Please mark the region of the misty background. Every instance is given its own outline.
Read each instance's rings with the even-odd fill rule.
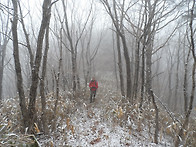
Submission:
[[[187,89],[189,92],[192,86],[191,81],[191,62],[194,60],[190,56],[187,63],[187,59],[189,44],[189,39],[186,37],[189,36],[188,27],[188,19],[187,12],[192,3],[188,1],[178,1],[166,0],[157,4],[157,13],[154,19],[157,19],[156,30],[153,41],[152,68],[152,88],[155,94],[174,111],[183,112],[184,101],[183,90],[185,65],[187,64],[188,68],[187,77],[188,82]],[[93,56],[91,67],[90,75],[88,75],[88,83],[92,75],[96,77],[98,81],[106,80],[113,83],[114,90],[120,91],[117,48],[116,43],[116,32],[110,17],[100,1],[66,1],[66,6],[69,29],[73,38],[73,42],[77,41],[77,71],[81,84],[81,88],[85,88],[85,75],[87,70],[86,59]],[[0,25],[1,31],[0,36],[2,47],[5,38],[8,38],[9,42],[6,46],[3,75],[2,94],[2,100],[17,96],[16,78],[14,64],[12,40],[12,36],[10,32],[13,11],[11,2],[7,0],[1,2],[1,21]],[[58,71],[58,67],[60,55],[60,44],[59,40],[61,24],[65,30],[64,20],[64,10],[61,2],[57,2],[52,8],[51,13],[49,47],[46,78],[48,93],[54,85],[54,76]],[[127,9],[123,25],[127,43],[130,60],[131,73],[132,81],[134,81],[135,59],[135,48],[137,48],[137,36],[136,32],[142,24],[142,1],[117,1],[119,14],[121,10],[121,3],[124,2],[125,9]],[[28,33],[32,50],[35,54],[36,42],[42,15],[42,1],[27,1],[25,0],[20,2],[24,24]],[[71,90],[72,85],[71,54],[69,50],[69,45],[66,32],[62,33],[63,42],[62,49],[62,68],[60,78],[61,91],[66,90]],[[31,82],[30,80],[31,76],[28,51],[25,46],[26,42],[21,23],[18,23],[18,33],[20,60],[24,82],[23,85],[27,96]],[[121,53],[122,59],[123,77],[126,78],[126,71],[125,62],[123,55],[122,42],[121,45]],[[138,82],[141,83],[140,76]],[[142,55],[140,51],[140,60]],[[140,71],[141,69],[141,61],[140,63]],[[7,34],[4,33],[7,29]],[[193,25],[195,27],[195,20]],[[161,17],[159,21],[158,17]],[[195,107],[195,99],[194,104]]]

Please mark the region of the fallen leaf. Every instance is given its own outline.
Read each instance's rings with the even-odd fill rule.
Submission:
[[[93,145],[100,142],[101,140],[101,138],[98,138],[93,140],[89,143],[92,145]]]

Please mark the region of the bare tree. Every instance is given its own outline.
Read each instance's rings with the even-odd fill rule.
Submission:
[[[18,46],[18,36],[17,32],[18,12],[18,3],[16,0],[12,0],[13,5],[14,9],[14,16],[12,24],[13,43],[14,51],[15,68],[16,72],[17,80],[17,87],[19,92],[20,104],[24,122],[24,127],[28,127],[29,128],[28,132],[33,132],[33,126],[36,121],[36,111],[35,107],[37,94],[37,90],[39,79],[39,73],[42,56],[43,45],[43,41],[46,30],[47,27],[50,19],[51,11],[51,7],[56,1],[52,3],[52,1],[50,0],[44,0],[43,3],[42,7],[43,11],[42,19],[40,28],[37,41],[37,48],[33,65],[32,72],[32,76],[30,89],[29,98],[28,109],[25,103],[25,98],[23,86],[23,80],[21,70],[20,60]],[[24,27],[23,25],[23,28],[27,41],[28,37]],[[27,42],[29,45],[28,40]]]
[[[117,39],[120,37],[122,43],[124,54],[125,61],[126,65],[126,88],[127,90],[126,95],[129,100],[131,100],[131,95],[132,91],[131,84],[132,86],[131,75],[130,58],[127,43],[125,33],[123,26],[124,25],[123,22],[125,15],[124,17],[124,12],[126,12],[125,7],[125,0],[123,0],[122,4],[120,5],[119,3],[119,6],[115,0],[112,1],[112,4],[110,4],[108,0],[101,0],[101,1],[105,8],[107,12],[111,18],[116,30],[117,35]],[[121,67],[119,68],[120,72],[120,78],[121,82],[122,82],[121,71]],[[119,8],[120,6],[119,15],[117,12],[117,4]],[[118,41],[120,40],[117,40],[118,46],[117,47],[118,50],[120,49],[119,46],[120,45]],[[121,93],[123,94],[124,93],[123,91],[125,90],[121,89]],[[120,56],[120,53],[118,52],[118,56]],[[121,64],[118,65],[121,66]],[[122,84],[124,83],[120,83]],[[121,88],[123,88],[122,86]],[[128,7],[129,9],[129,6]]]
[[[189,48],[192,54],[193,59],[192,72],[192,86],[191,91],[189,104],[186,113],[185,111],[185,116],[184,121],[176,137],[175,142],[175,147],[178,147],[181,141],[183,141],[185,136],[184,135],[184,129],[188,126],[190,114],[191,114],[193,107],[193,102],[195,95],[195,77],[196,65],[196,61],[195,46],[194,35],[195,37],[196,28],[194,28],[193,23],[195,15],[194,16],[195,4],[195,0],[191,1],[189,1],[188,5],[190,5],[190,2],[192,2],[192,6],[190,10],[188,10],[188,13],[191,13],[188,16],[189,21],[189,25],[190,33],[189,37],[190,43],[189,41],[190,47],[191,48]]]
[[[53,127],[52,130],[54,131],[56,127],[56,123],[57,119],[56,121],[57,117],[56,116],[58,104],[60,98],[59,94],[60,96],[59,92],[60,94],[60,82],[59,84],[60,79],[60,75],[62,68],[62,62],[63,56],[62,58],[63,52],[62,54],[63,49],[62,38],[63,40],[62,36],[63,30],[63,23],[61,23],[60,34],[59,49],[60,49],[59,54],[58,69],[57,73],[54,73],[55,77],[56,87],[56,99],[54,109],[54,123],[52,127]]]
[[[4,72],[5,62],[6,53],[7,45],[10,39],[9,37],[11,32],[11,29],[9,27],[9,20],[10,16],[9,9],[9,2],[8,0],[7,8],[5,8],[7,11],[8,12],[7,15],[5,15],[2,13],[0,13],[1,25],[2,26],[0,34],[0,102],[1,102],[3,98],[2,99],[3,89],[3,76]]]
[[[118,63],[119,75],[120,83],[121,95],[124,96],[125,96],[124,80],[123,75],[123,68],[121,54],[121,48],[120,37],[118,33],[116,31],[116,43],[117,47],[118,59]]]
[[[95,25],[95,18],[93,15],[92,18],[90,21],[90,22],[89,26],[86,27],[85,32],[83,36],[80,41],[82,50],[81,52],[81,56],[83,65],[83,70],[85,82],[85,87],[87,87],[88,80],[89,82],[91,77],[91,76],[95,75],[94,71],[93,70],[93,62],[98,52],[102,39],[102,32],[100,36],[101,37],[97,36],[97,44],[93,44],[93,32]]]
[[[32,71],[33,69],[34,64],[33,66],[33,64],[34,56],[32,51],[30,42],[29,38],[29,34],[27,32],[24,22],[22,11],[20,3],[18,3],[19,8],[20,12],[20,23],[21,21],[23,31],[25,36],[26,42],[26,47],[27,47],[30,59],[30,65]]]
[[[177,49],[177,53],[176,57],[177,55],[176,59],[177,57],[176,66],[176,72],[175,76],[176,78],[176,82],[174,83],[176,83],[175,87],[174,98],[175,98],[174,103],[174,110],[178,109],[177,108],[177,105],[179,101],[180,97],[179,92],[179,73],[180,59],[180,47],[181,49],[180,42],[180,34],[179,36],[179,42],[178,40],[179,44]]]
[[[137,44],[142,45],[141,56],[142,60],[141,65],[141,76],[142,81],[141,86],[141,101],[140,108],[142,105],[144,94],[145,93],[147,93],[148,98],[148,102],[152,100],[154,107],[156,111],[156,116],[155,121],[156,123],[154,141],[156,143],[158,143],[158,130],[159,132],[158,123],[158,108],[155,100],[154,100],[152,83],[153,81],[152,71],[153,59],[152,57],[154,53],[155,53],[165,46],[166,44],[170,39],[174,32],[175,32],[176,28],[169,34],[167,39],[157,48],[155,48],[154,42],[156,34],[158,34],[158,31],[162,30],[164,28],[173,21],[177,19],[180,15],[178,14],[173,15],[172,19],[165,21],[165,17],[167,17],[172,14],[178,5],[173,5],[170,10],[166,10],[168,9],[167,5],[169,5],[169,1],[151,0],[147,1],[143,1],[139,2],[143,8],[144,12],[139,14],[144,15],[140,17],[143,23],[142,23],[141,27],[136,27],[139,25],[136,25],[132,22],[128,12],[126,14],[127,19],[130,25],[134,28],[140,29],[142,33],[138,33],[141,34],[142,35],[137,35],[138,39],[139,42]],[[138,56],[138,51],[136,50],[135,54],[137,55],[136,58],[137,60]],[[136,59],[136,63],[137,64],[139,63]],[[133,33],[130,31],[133,34],[137,34],[137,33]],[[137,73],[137,68],[136,71],[135,73]],[[161,22],[165,22],[164,24]]]
[[[42,114],[41,119],[42,117],[43,130],[45,134],[48,134],[49,132],[48,125],[48,121],[46,115],[46,103],[45,88],[45,80],[47,68],[47,60],[48,56],[49,44],[49,22],[48,20],[48,25],[46,30],[45,39],[45,48],[43,58],[42,67],[42,71],[40,83],[40,94],[41,98],[42,110]]]
[[[13,44],[13,51],[15,67],[16,74],[17,80],[17,86],[19,97],[19,102],[23,118],[24,128],[28,127],[28,114],[26,105],[25,100],[25,96],[23,86],[23,81],[21,69],[20,59],[19,54],[18,37],[17,27],[18,23],[18,5],[16,0],[12,0],[14,11],[12,24],[12,28]]]
[[[92,9],[92,4],[91,7],[89,10],[89,13],[87,14],[87,18],[85,19],[83,27],[81,29],[81,23],[79,27],[78,25],[77,28],[79,30],[73,30],[74,28],[74,26],[71,27],[70,25],[72,24],[73,25],[77,23],[72,19],[70,23],[70,20],[68,18],[68,2],[63,0],[62,1],[63,9],[64,13],[64,17],[65,21],[64,20],[65,28],[63,28],[64,33],[67,38],[69,46],[67,48],[70,52],[71,53],[72,71],[72,84],[73,94],[75,94],[77,87],[78,71],[77,70],[77,63],[78,47],[79,41],[80,41],[85,29],[91,15]],[[73,17],[72,15],[71,19]],[[72,11],[74,10],[73,8]]]
[[[167,103],[170,108],[171,106],[171,104],[172,100],[171,102],[172,98],[172,76],[174,65],[175,65],[173,59],[174,61],[173,56],[174,58],[174,51],[173,53],[168,45],[168,50],[167,63],[168,77],[168,86],[167,84],[168,88],[168,94]]]
[[[51,0],[44,0],[42,8],[43,9],[43,13],[42,20],[38,36],[37,44],[37,48],[35,56],[34,65],[33,69],[32,70],[32,81],[30,89],[29,98],[28,112],[29,116],[29,127],[30,131],[32,131],[34,122],[36,121],[36,113],[35,106],[37,93],[37,89],[39,80],[39,73],[42,56],[43,44],[43,40],[46,29],[48,25],[49,19],[50,21],[51,9],[51,5],[54,3],[51,3]]]
[[[188,107],[188,66],[189,64],[191,51],[189,49],[187,57],[185,51],[184,54],[185,58],[186,57],[184,60],[185,60],[184,63],[184,79],[183,82],[184,80],[183,87],[184,101],[184,114],[186,115]],[[184,48],[185,50],[185,45]]]
[[[117,65],[116,53],[115,46],[115,41],[114,32],[112,32],[112,43],[113,53],[114,59],[113,57],[114,65],[114,73],[116,81],[116,86],[118,91],[119,90],[119,82],[118,73],[117,68],[118,70]],[[121,90],[121,94],[122,94],[122,90]],[[120,87],[121,88],[121,85]]]

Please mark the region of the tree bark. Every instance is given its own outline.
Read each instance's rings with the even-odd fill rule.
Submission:
[[[51,0],[44,0],[42,8],[43,12],[41,26],[39,32],[37,43],[37,49],[34,64],[34,66],[32,70],[32,81],[30,89],[29,100],[28,110],[29,118],[29,132],[32,132],[33,130],[33,125],[36,121],[36,113],[35,106],[36,102],[37,90],[39,79],[39,73],[42,56],[43,44],[43,42],[45,31],[47,27],[48,23],[50,19],[51,7]]]
[[[192,74],[192,87],[190,99],[189,106],[186,114],[185,117],[184,121],[177,135],[176,134],[175,143],[175,147],[179,147],[180,142],[184,140],[185,136],[184,135],[184,131],[187,127],[189,122],[189,118],[193,108],[193,102],[195,95],[195,84],[196,86],[195,81],[195,74],[196,66],[196,62],[193,63]]]
[[[185,117],[183,124],[180,129],[175,139],[175,147],[178,147],[182,139],[183,141],[184,139],[184,129],[186,129],[188,125],[191,112],[192,112],[193,107],[193,103],[195,96],[195,89],[196,85],[195,78],[196,66],[196,62],[195,45],[194,37],[195,33],[193,28],[194,12],[193,14],[195,7],[195,0],[193,0],[192,7],[190,11],[190,20],[189,24],[190,30],[190,49],[192,53],[192,56],[194,60],[193,63],[194,61],[192,68],[192,85],[190,99],[189,104]]]
[[[131,98],[132,90],[132,86],[131,88],[132,83],[131,78],[131,74],[130,59],[128,49],[126,41],[125,35],[124,33],[120,35],[121,37],[122,42],[123,46],[124,54],[126,65],[126,76],[127,82],[126,80],[127,90],[127,98],[132,102]]]
[[[22,26],[26,41],[27,47],[29,53],[30,61],[31,71],[33,68],[33,61],[34,57],[31,47],[30,43],[29,36],[26,30],[23,18],[22,10],[19,2],[20,16],[20,18]]]
[[[3,44],[2,46],[0,43],[0,103],[3,99],[2,95],[3,97],[3,79],[4,69],[4,65],[6,53],[7,45],[9,41],[10,40],[6,37],[4,37]]]
[[[145,86],[145,45],[143,45],[142,50],[142,58],[141,73],[141,92],[140,105],[140,109],[142,107],[144,98]]]
[[[153,91],[151,90],[150,89],[151,98],[152,96],[152,101],[155,111],[155,128],[154,139],[154,143],[158,144],[158,140],[159,128],[159,113],[158,115],[159,111],[155,100]]]
[[[6,55],[7,45],[10,39],[8,36],[10,36],[11,32],[11,29],[9,29],[9,20],[10,16],[9,9],[9,3],[7,8],[8,14],[5,21],[3,19],[1,23],[3,33],[1,34],[0,35],[0,104],[3,99],[3,82],[4,66],[5,66],[4,64]],[[1,12],[0,17],[2,14]]]
[[[58,70],[57,74],[53,73],[55,74],[56,88],[56,99],[54,109],[54,119],[52,129],[52,131],[55,131],[56,130],[56,126],[57,116],[56,118],[58,104],[60,97],[59,95],[60,91],[60,82],[59,84],[60,80],[59,82],[60,78],[60,75],[62,67],[62,54],[63,56],[62,49],[63,51],[62,42],[62,29],[61,27],[60,34],[60,42],[59,40],[60,44],[60,48],[59,46],[60,50],[60,56],[59,61]]]
[[[121,95],[124,96],[125,96],[124,81],[123,74],[122,63],[121,54],[120,39],[120,35],[119,37],[118,33],[116,33],[116,42],[117,46],[118,60],[119,75],[120,83]]]
[[[184,64],[184,80],[183,87],[184,101],[184,114],[186,115],[187,114],[188,104],[188,81],[187,77],[188,73],[188,65],[190,54],[190,50],[189,50],[186,60]]]
[[[174,109],[176,112],[178,103],[180,97],[179,97],[178,93],[179,89],[179,76],[178,72],[179,72],[180,58],[180,44],[179,47],[177,50],[177,58],[176,73],[176,77],[175,75],[176,79],[175,91],[174,96],[175,99],[174,104]]]
[[[19,96],[19,102],[22,115],[24,128],[28,127],[28,114],[26,106],[25,97],[23,86],[23,79],[21,69],[20,59],[19,54],[18,37],[17,29],[18,19],[18,5],[16,0],[12,0],[13,8],[14,8],[14,12],[12,24],[12,28],[13,44],[13,52],[15,67],[17,82],[17,88]]]
[[[125,61],[126,67],[126,94],[127,98],[131,101],[132,88],[131,86],[132,84],[131,77],[131,69],[129,53],[127,45],[127,43],[124,30],[123,27],[123,23],[124,15],[122,14],[121,13],[120,20],[118,18],[116,6],[116,2],[117,1],[113,0],[113,4],[114,16],[113,16],[109,6],[108,2],[105,2],[106,6],[107,6],[109,11],[109,15],[111,16],[112,20],[118,34],[121,39],[123,47]],[[124,8],[124,6],[125,4],[123,0],[122,10],[121,10],[123,14]]]
[[[48,134],[49,133],[48,122],[46,115],[46,104],[45,89],[45,81],[47,66],[48,51],[49,49],[49,21],[48,24],[46,31],[45,38],[45,49],[43,57],[42,68],[42,73],[40,83],[40,94],[41,98],[42,110],[42,115],[41,117],[43,126],[43,130],[44,134]]]
[[[138,82],[139,77],[139,73],[140,59],[140,49],[141,37],[140,39],[136,39],[137,45],[136,49],[135,50],[135,66],[134,79],[133,94],[133,98],[136,99],[137,99],[138,91],[138,86],[139,80]]]

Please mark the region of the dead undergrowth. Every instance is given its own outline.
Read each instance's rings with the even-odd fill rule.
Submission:
[[[73,94],[70,92],[62,92],[59,100],[58,107],[56,115],[58,119],[56,121],[56,131],[52,133],[52,126],[54,119],[54,104],[56,99],[54,93],[49,93],[46,98],[47,102],[46,118],[48,119],[48,124],[50,131],[50,133],[46,135],[42,134],[41,115],[41,102],[39,96],[37,99],[37,104],[36,106],[38,119],[36,123],[35,130],[36,133],[33,135],[25,135],[21,133],[22,124],[20,108],[18,104],[18,98],[11,98],[4,101],[0,110],[0,146],[14,145],[21,146],[32,144],[48,146],[62,145],[66,146],[67,138],[70,134],[74,137],[78,137],[77,130],[77,124],[73,123],[77,120],[75,119],[80,119],[85,122],[89,119],[95,119],[99,120],[89,129],[93,132],[97,131],[98,137],[91,141],[90,144],[93,145],[100,142],[104,137],[107,141],[108,135],[104,135],[104,128],[98,128],[98,124],[103,122],[107,122],[112,127],[118,126],[126,129],[129,134],[135,137],[139,140],[148,140],[153,143],[153,135],[155,123],[154,124],[155,111],[153,108],[152,104],[148,102],[144,102],[142,109],[139,108],[139,104],[136,100],[134,104],[132,104],[128,101],[122,100],[126,98],[121,97],[119,93],[103,86],[99,89],[94,103],[89,103],[89,90],[82,90],[73,97]],[[177,121],[174,121],[163,108],[159,105],[159,124],[160,128],[159,131],[159,142],[161,142],[163,138],[167,137],[174,138],[178,131],[180,127],[180,123],[182,118],[174,114],[173,115]],[[186,138],[183,144],[187,146],[192,146],[196,144],[195,140],[196,136],[196,122],[194,119],[190,119],[190,124],[185,133]],[[86,119],[76,117],[84,117],[76,115],[81,113],[85,113]],[[88,136],[88,132],[82,135]],[[56,142],[59,140],[63,141],[60,143]],[[95,115],[99,111],[99,116]],[[127,143],[128,146],[131,143]]]

